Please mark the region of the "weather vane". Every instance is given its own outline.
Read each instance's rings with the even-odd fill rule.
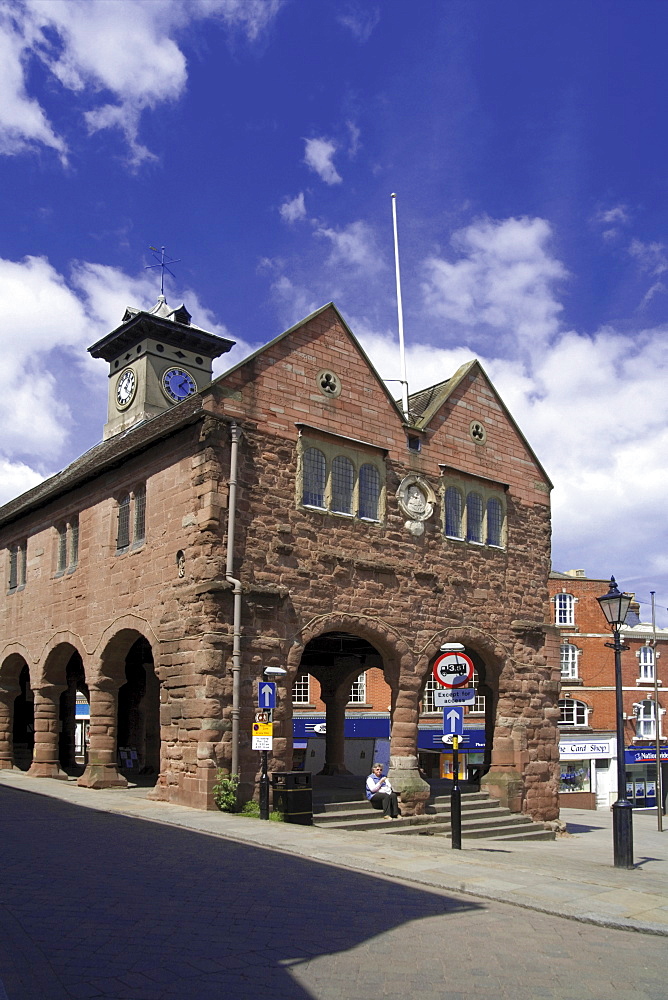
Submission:
[[[158,267],[161,268],[161,296],[164,296],[164,274],[166,270],[174,279],[176,277],[167,265],[179,262],[181,259],[166,258],[165,253],[165,247],[161,246],[160,251],[155,247],[151,246],[148,248],[153,251],[156,263],[152,265],[146,265],[144,269],[150,269]],[[160,252],[160,257],[156,256]]]

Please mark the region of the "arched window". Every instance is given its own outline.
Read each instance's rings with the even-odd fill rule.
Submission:
[[[649,699],[646,699],[639,703],[636,726],[636,737],[640,739],[654,739],[656,734],[656,725],[655,702]]]
[[[573,699],[568,698],[559,700],[559,706],[561,714],[559,722],[559,726],[586,726],[587,724],[589,709],[585,703]]]
[[[324,454],[316,448],[309,448],[304,452],[303,467],[303,496],[302,501],[304,505],[325,508],[326,463]]]
[[[574,625],[574,608],[575,600],[572,594],[562,593],[555,596],[555,623],[559,626],[570,626]]]
[[[561,644],[560,651],[561,675],[563,679],[573,679],[578,677],[578,662],[579,650],[574,644]]]
[[[353,491],[354,481],[354,469],[351,461],[344,456],[337,456],[332,460],[331,481],[331,510],[338,513],[352,514]]]
[[[472,542],[482,543],[483,502],[481,496],[475,493],[469,493],[466,502],[467,526],[466,540]]]
[[[130,542],[130,495],[128,494],[119,501],[118,510],[117,539],[117,550],[120,551],[127,549]]]
[[[363,464],[360,469],[359,476],[359,518],[371,520],[378,520],[378,509],[380,494],[380,476],[375,466],[371,464]]]
[[[503,509],[500,501],[495,498],[490,498],[487,504],[487,544],[498,547],[502,546],[503,516]]]
[[[460,492],[457,488],[451,486],[446,489],[445,496],[445,532],[447,536],[455,538],[462,538],[462,496]]]
[[[134,491],[134,544],[136,545],[145,540],[146,534],[146,488],[144,484]]]
[[[655,653],[654,648],[648,645],[643,645],[638,652],[639,666],[639,676],[640,680],[654,682]]]
[[[349,699],[349,704],[366,704],[366,673],[362,671],[354,680],[352,684]]]

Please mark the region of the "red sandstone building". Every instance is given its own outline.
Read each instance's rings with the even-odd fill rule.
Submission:
[[[562,805],[586,808],[607,808],[617,799],[617,772],[616,707],[613,651],[604,644],[612,639],[596,599],[608,592],[609,580],[587,578],[582,570],[572,570],[565,573],[551,573],[549,582],[553,620],[561,635],[560,756],[561,760],[560,797]],[[658,722],[660,740],[665,738],[665,713],[668,700],[661,677],[662,649],[668,650],[668,629],[652,630],[651,624],[639,621],[639,604],[633,603],[621,634],[626,648],[622,653],[623,714],[625,737],[626,795],[637,808],[655,807],[657,802],[656,732]],[[662,743],[661,749],[663,793],[668,789],[668,745]],[[655,670],[659,689],[658,705],[655,701]]]
[[[250,743],[259,682],[266,666],[284,668],[274,726],[273,770],[302,767],[330,774],[368,771],[371,757],[386,746],[392,780],[407,814],[422,811],[429,789],[422,774],[447,773],[433,704],[431,667],[443,643],[462,643],[475,664],[479,698],[468,718],[470,765],[465,772],[515,809],[548,821],[558,812],[559,637],[549,614],[550,480],[477,361],[469,362],[447,379],[410,397],[410,413],[402,414],[333,304],[324,307],[212,382],[211,362],[232,344],[195,328],[186,309],[171,310],[162,298],[151,312],[128,309],[120,326],[89,350],[109,365],[108,417],[102,442],[63,471],[0,509],[0,569],[5,579],[0,608],[0,764],[56,779],[78,773],[79,784],[93,788],[121,786],[137,771],[155,775],[154,797],[209,809],[217,767],[241,773],[243,794],[254,794],[259,756]],[[377,717],[374,735],[346,732],[350,725]]]

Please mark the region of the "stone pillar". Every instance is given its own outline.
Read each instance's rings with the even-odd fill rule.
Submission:
[[[326,707],[326,737],[325,764],[320,774],[325,775],[350,774],[345,765],[345,714],[352,682],[348,681],[335,688],[321,685],[321,697]]]
[[[0,770],[13,768],[13,704],[19,690],[16,685],[1,685],[0,690]]]
[[[84,773],[78,780],[77,784],[85,787],[97,789],[119,787],[127,787],[127,781],[117,770],[117,705],[118,683],[109,680],[95,686],[90,685],[90,717],[88,762]]]
[[[390,765],[388,776],[395,791],[399,794],[402,816],[424,815],[425,805],[431,794],[430,785],[420,776],[417,755],[417,745],[419,712],[418,707],[420,683],[418,678],[412,673],[402,679],[392,714],[391,726]]]
[[[510,729],[501,729],[497,728],[494,737],[490,771],[484,776],[480,785],[512,812],[521,812],[523,803],[524,783],[521,771],[518,768],[519,761],[515,743]]]
[[[45,685],[34,690],[34,731],[35,739],[32,763],[27,773],[34,777],[48,777],[67,780],[67,774],[61,769],[59,759],[59,721],[60,695],[65,689],[65,685]]]

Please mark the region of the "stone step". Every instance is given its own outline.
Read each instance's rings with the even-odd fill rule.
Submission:
[[[331,828],[343,828],[344,823],[347,828],[351,824],[360,823],[366,825],[380,814],[378,810],[374,810],[367,804],[350,803],[348,809],[340,809],[323,813],[314,813],[314,824]],[[479,808],[471,810],[462,810],[463,822],[497,822],[507,814],[498,803],[481,803]],[[426,814],[410,817],[402,817],[402,824],[407,826],[426,825],[435,826],[450,825],[450,809],[435,814]],[[532,822],[528,817],[518,817],[520,822]]]
[[[369,830],[400,836],[432,836],[450,838],[450,795],[437,795],[428,805],[424,815],[402,818],[393,822],[386,821],[378,810],[372,809],[366,800],[352,799],[345,801],[314,803],[314,825],[327,829],[364,831]],[[525,815],[512,813],[485,792],[467,794],[462,800],[462,839],[554,840],[554,834]]]
[[[362,808],[368,807],[368,801],[364,797],[333,801],[319,801],[314,795],[313,804],[314,813],[319,815],[352,810],[356,807]],[[500,804],[486,793],[468,793],[462,797],[462,808],[468,811],[481,808],[500,808]],[[450,810],[450,795],[444,795],[436,797],[428,802],[426,808],[426,815],[436,815]]]
[[[520,826],[536,825],[542,829],[541,824],[534,824],[530,818],[522,815],[514,814],[501,810],[494,811],[490,810],[486,815],[469,815],[463,812],[461,822],[462,830],[471,831],[472,835],[476,835],[474,831],[500,827],[505,825],[514,829]],[[436,817],[430,822],[423,824],[427,829],[437,831],[449,831],[451,826],[450,815]],[[402,822],[402,827],[406,827],[405,832],[409,833],[413,832],[409,828],[412,824],[411,818]]]
[[[469,821],[463,818],[461,826],[462,840],[478,839],[539,840],[554,840],[554,832],[545,829],[542,825],[531,821],[528,817],[517,816],[510,814],[497,822],[489,821],[484,823]],[[451,829],[449,822],[437,822],[413,830],[402,822],[401,827],[394,826],[386,832],[396,835],[411,835],[445,837],[450,839]]]

